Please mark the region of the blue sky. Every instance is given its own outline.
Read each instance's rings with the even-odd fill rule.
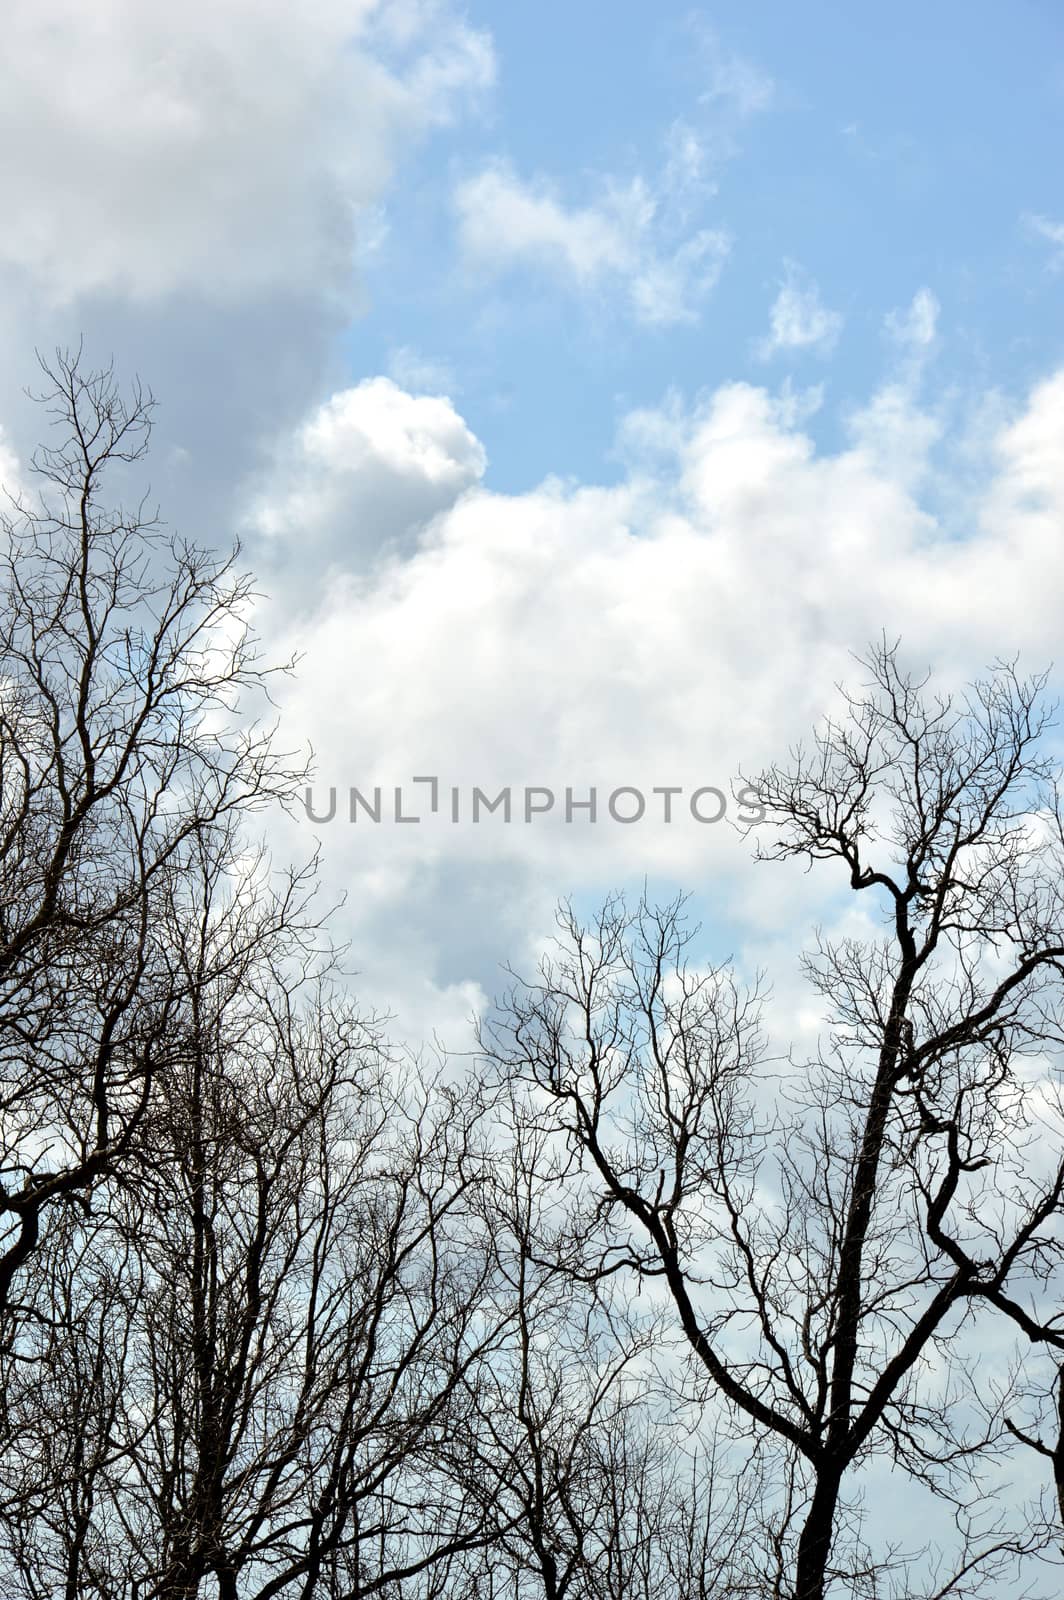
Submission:
[[[1064,18],[1049,4],[945,4],[934,7],[752,6],[476,6],[468,15],[493,35],[498,59],[498,89],[468,122],[422,148],[388,207],[389,234],[365,273],[371,312],[351,328],[347,346],[353,374],[384,369],[394,348],[412,347],[444,368],[459,389],[464,414],[490,446],[490,483],[504,489],[526,489],[548,472],[609,475],[618,416],[675,388],[687,394],[733,377],[761,381],[787,371],[797,383],[824,382],[827,400],[813,431],[830,441],[846,408],[866,393],[884,363],[882,316],[927,283],[943,305],[935,383],[1024,385],[1060,358],[1064,273],[1051,267],[1063,253],[1030,220],[1064,215],[1059,153],[1064,143]],[[671,130],[679,121],[704,145],[705,190],[690,197],[692,224],[726,229],[734,241],[717,285],[694,322],[640,327],[608,285],[576,295],[534,271],[515,269],[486,287],[462,265],[450,197],[457,177],[504,158],[520,179],[545,181],[570,208],[593,204],[606,179],[659,181]],[[789,261],[845,321],[829,363],[815,347],[766,363],[755,352]],[[715,78],[746,73],[757,105],[744,107]]]

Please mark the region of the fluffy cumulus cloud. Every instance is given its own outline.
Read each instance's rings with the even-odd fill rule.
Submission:
[[[812,351],[822,355],[829,354],[837,342],[844,320],[840,313],[823,306],[817,284],[806,279],[794,263],[788,262],[784,279],[770,311],[770,329],[768,334],[757,343],[756,354],[767,361],[781,352]]]
[[[187,289],[220,297],[281,290],[342,294],[348,288],[358,219],[380,196],[404,139],[449,116],[465,96],[488,83],[494,70],[490,42],[434,0],[314,0],[297,8],[278,0],[190,0],[178,9],[125,0],[11,0],[5,9],[0,74],[0,143],[19,158],[0,165],[0,262],[31,277],[36,291],[59,301],[95,290],[145,299]]]
[[[498,495],[473,483],[470,439],[454,416],[432,433],[433,480],[442,488],[417,542],[372,571],[354,559],[334,571],[303,622],[269,612],[270,630],[307,653],[286,700],[286,718],[310,735],[318,755],[318,809],[337,786],[337,817],[318,829],[330,872],[349,885],[360,950],[405,927],[453,983],[489,980],[503,954],[519,950],[523,929],[543,930],[552,898],[652,873],[697,889],[713,881],[716,902],[763,942],[821,884],[749,867],[748,850],[726,826],[702,826],[689,815],[687,797],[699,784],[729,789],[733,777],[783,755],[831,700],[834,682],[859,675],[851,656],[885,630],[902,636],[914,664],[933,663],[954,682],[1021,645],[1032,667],[1051,660],[1059,632],[1056,599],[1064,579],[1064,474],[1056,444],[1064,419],[1064,374],[1042,385],[994,438],[970,539],[957,542],[920,496],[938,431],[898,386],[889,387],[851,419],[848,443],[831,454],[816,451],[794,399],[745,384],[726,384],[693,407],[645,411],[628,418],[620,443],[630,467],[617,486],[544,483],[525,495]],[[329,485],[319,516],[331,548],[340,552],[366,506],[342,451],[318,464]],[[515,820],[471,819],[472,787],[495,793],[511,785]],[[609,819],[606,798],[619,785],[641,790],[647,815],[635,825]],[[348,786],[382,791],[382,823],[348,820]],[[525,786],[551,788],[555,807],[529,824],[519,819]],[[566,787],[577,801],[598,790],[599,822],[564,820]],[[426,450],[413,428],[396,430],[392,442],[415,474]],[[285,528],[283,474],[277,478],[274,541],[302,545],[302,527]],[[394,822],[394,785],[422,823],[407,827]],[[663,786],[681,788],[672,824],[663,822]],[[435,814],[429,785],[410,786],[414,775],[440,780]],[[889,413],[895,436],[886,450],[876,433]],[[460,790],[460,823],[449,818],[451,787]],[[382,491],[372,514],[387,517]]]
[[[522,267],[546,273],[577,292],[603,294],[619,289],[634,316],[645,325],[670,325],[694,320],[718,279],[730,247],[729,234],[721,228],[698,228],[677,239],[667,203],[700,177],[699,144],[689,130],[680,130],[673,141],[660,188],[638,176],[626,182],[605,181],[598,196],[588,204],[567,204],[547,179],[524,180],[503,162],[491,166],[459,184],[454,195],[460,244],[469,266],[496,275]]]
[[[436,513],[450,507],[484,473],[484,450],[445,397],[408,394],[389,378],[377,377],[335,394],[314,411],[291,439],[280,442],[270,475],[246,512],[246,532],[252,536],[266,577],[282,575],[287,601],[309,592],[306,586],[328,584],[336,570],[348,572],[385,558],[416,540]]]

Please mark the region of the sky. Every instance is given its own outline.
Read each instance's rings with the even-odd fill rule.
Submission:
[[[9,0],[0,73],[0,451],[14,482],[42,428],[31,403],[35,350],[84,339],[86,356],[148,381],[160,401],[150,481],[167,519],[182,532],[222,548],[238,537],[264,591],[255,620],[270,653],[302,657],[279,699],[284,737],[316,751],[315,815],[340,795],[331,823],[300,817],[274,830],[278,860],[321,846],[323,878],[367,1003],[391,1011],[401,1037],[463,1039],[469,1014],[544,946],[559,896],[590,906],[612,887],[690,892],[708,953],[774,972],[786,1026],[800,1041],[816,1032],[798,984],[794,952],[816,918],[860,919],[834,881],[756,866],[733,828],[735,782],[785,753],[861,672],[852,657],[884,632],[952,685],[1016,650],[1033,670],[1053,664],[1061,599],[1064,394],[1064,19],[1055,4],[807,5],[459,5],[437,0],[189,0],[178,14],[126,0]],[[471,820],[472,793],[510,787],[515,811]],[[383,793],[381,822],[347,820],[350,787]],[[722,822],[694,820],[689,796],[701,787],[728,797]],[[620,788],[647,801],[639,821],[615,820],[607,798]],[[526,788],[552,791],[552,810],[522,820]],[[662,788],[682,791],[666,824]]]
[[[254,617],[269,655],[302,659],[277,698],[284,742],[315,749],[314,813],[271,831],[277,862],[321,850],[322,880],[365,1005],[390,1012],[397,1037],[464,1047],[470,1014],[543,950],[560,896],[588,908],[612,888],[689,893],[706,954],[770,976],[777,1034],[798,1053],[814,1047],[821,1019],[801,983],[797,956],[818,920],[836,933],[868,935],[875,913],[831,877],[754,864],[734,820],[733,784],[786,752],[862,673],[853,657],[882,635],[901,639],[904,659],[953,686],[1014,652],[1062,688],[1056,661],[1064,585],[1064,14],[1055,0],[762,4],[456,4],[443,0],[188,0],[178,9],[117,0],[6,0],[0,87],[0,479],[17,484],[42,427],[31,402],[35,351],[84,340],[85,357],[146,381],[160,400],[150,478],[166,519],[185,535],[223,549],[238,537],[263,593]],[[474,791],[510,790],[513,812],[471,818]],[[352,786],[381,810],[348,820]]]

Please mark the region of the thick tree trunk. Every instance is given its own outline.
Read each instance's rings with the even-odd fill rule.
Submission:
[[[841,1482],[841,1473],[833,1470],[819,1475],[799,1541],[794,1591],[794,1600],[823,1600],[825,1592],[825,1577],[833,1540],[835,1516]]]

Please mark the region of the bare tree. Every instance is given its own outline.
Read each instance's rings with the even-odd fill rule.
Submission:
[[[40,1600],[121,1593],[121,1572],[115,1561],[115,1528],[106,1503],[106,1484],[131,1466],[122,1415],[126,1390],[129,1335],[144,1289],[141,1265],[134,1250],[120,1245],[107,1218],[60,1210],[34,1258],[34,1316],[24,1325],[3,1390],[3,1450],[0,1468],[0,1583],[4,1593]]]
[[[168,1057],[175,1009],[182,999],[157,932],[161,907],[197,856],[232,857],[248,814],[296,792],[303,770],[275,752],[268,729],[237,717],[237,699],[262,690],[266,677],[246,625],[251,583],[232,564],[167,535],[143,503],[130,513],[103,503],[107,474],[126,474],[147,449],[153,400],[137,387],[124,398],[111,371],[86,372],[78,354],[60,354],[48,365],[43,400],[59,438],[34,459],[41,495],[16,500],[0,531],[0,1246],[0,1313],[18,1308],[18,1279],[42,1241],[49,1219],[84,1198],[127,1160]]]
[[[870,656],[871,684],[785,768],[763,773],[756,786],[774,829],[764,855],[838,864],[851,891],[879,903],[883,938],[816,940],[804,967],[829,1016],[823,1052],[811,1065],[770,1061],[763,1036],[761,998],[726,971],[691,966],[681,906],[629,911],[613,900],[590,928],[563,911],[558,953],[485,1024],[485,1051],[506,1080],[527,1085],[529,1137],[564,1136],[582,1175],[587,1275],[663,1282],[692,1359],[736,1428],[772,1445],[791,1490],[778,1531],[779,1574],[766,1592],[819,1600],[834,1586],[847,1594],[878,1594],[893,1580],[908,1595],[918,1592],[919,1570],[901,1549],[876,1561],[862,1549],[844,1485],[876,1456],[891,1460],[943,1500],[960,1530],[956,1569],[926,1583],[933,1594],[970,1592],[1030,1546],[1028,1535],[985,1517],[978,1464],[991,1440],[962,1403],[964,1340],[973,1321],[994,1310],[1013,1316],[1031,1337],[1045,1337],[1045,1321],[1029,1308],[1052,1258],[1064,1180],[1059,1148],[1032,1162],[1039,1115],[1025,1080],[1060,1043],[1059,998],[1064,942],[1061,836],[1036,682],[1023,682],[1005,665],[958,704],[904,675],[890,647]]]
[[[494,1263],[491,1294],[503,1315],[504,1335],[488,1360],[469,1373],[473,1425],[449,1440],[446,1466],[480,1504],[493,1536],[490,1543],[467,1554],[448,1579],[447,1600],[649,1600],[663,1592],[681,1592],[697,1600],[736,1596],[754,1497],[730,1494],[723,1463],[702,1445],[688,1422],[668,1413],[662,1402],[662,1317],[579,1277],[582,1239],[556,1189],[566,1183],[572,1163],[556,1142],[542,1135],[507,1145],[496,1116],[491,1175],[482,1192]]]
[[[439,1467],[448,1441],[472,1420],[470,1375],[501,1334],[485,1289],[491,1266],[476,1200],[485,1167],[476,1131],[478,1115],[445,1089],[430,1090],[388,1061],[376,1029],[328,986],[305,936],[300,900],[274,892],[252,867],[241,879],[204,859],[199,916],[190,919],[187,886],[169,921],[172,961],[184,1002],[173,1023],[169,1063],[138,1129],[145,1160],[140,1182],[112,1186],[102,1218],[66,1219],[73,1240],[59,1240],[22,1355],[36,1355],[0,1474],[7,1548],[4,1592],[36,1597],[58,1592],[123,1600],[393,1594],[403,1581],[493,1537],[482,1504]]]

